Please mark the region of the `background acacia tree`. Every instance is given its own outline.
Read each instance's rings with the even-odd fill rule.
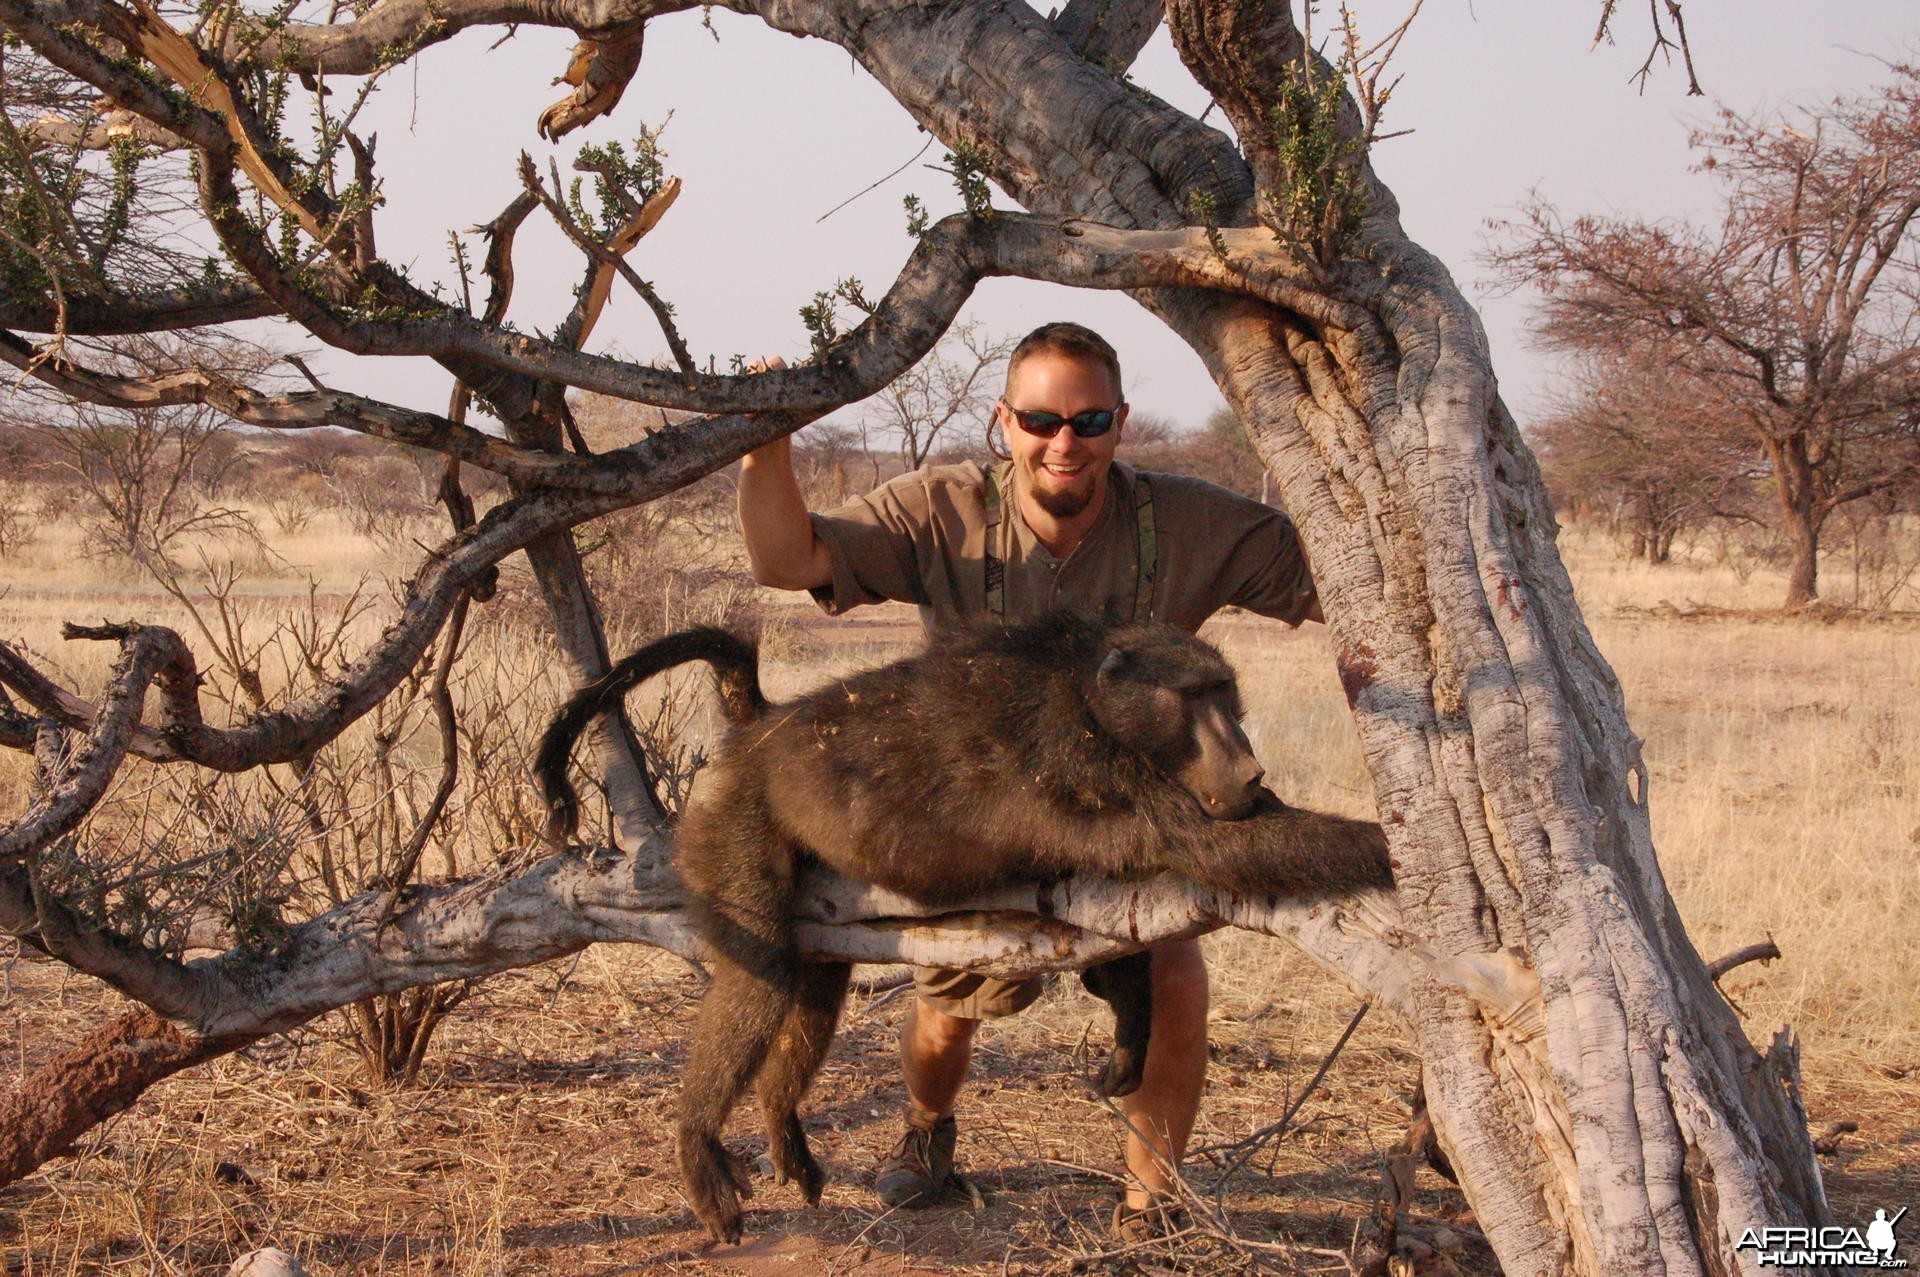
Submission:
[[[1560,502],[1601,518],[1619,539],[1628,555],[1657,565],[1670,561],[1675,539],[1716,519],[1751,520],[1751,491],[1763,476],[1744,432],[1712,383],[1700,382],[1644,357],[1623,358],[1598,355],[1579,361],[1557,403],[1531,429],[1549,485]]]
[[[1725,212],[1717,230],[1597,216],[1564,220],[1550,204],[1537,203],[1493,258],[1511,281],[1538,285],[1545,293],[1543,333],[1556,346],[1674,370],[1690,382],[1711,386],[1767,465],[1792,553],[1785,606],[1802,607],[1817,599],[1820,538],[1830,515],[1849,503],[1910,482],[1920,469],[1911,423],[1920,393],[1920,71],[1901,64],[1885,88],[1766,120],[1723,112],[1719,125],[1694,137],[1701,170],[1723,186]]]
[[[992,336],[971,322],[954,326],[935,350],[893,381],[866,407],[858,421],[875,482],[881,477],[874,434],[882,446],[895,445],[900,471],[913,470],[942,454],[985,455],[986,442],[978,437],[959,438],[953,428],[975,431],[1002,390],[1006,359],[1017,339]]]
[[[1146,939],[1227,923],[1286,935],[1406,1022],[1420,1049],[1436,1133],[1507,1273],[1706,1274],[1752,1266],[1734,1244],[1746,1228],[1827,1219],[1786,1042],[1756,1052],[1685,935],[1652,851],[1644,771],[1618,686],[1576,609],[1539,472],[1498,395],[1477,318],[1442,265],[1408,239],[1369,161],[1384,53],[1349,35],[1338,69],[1317,56],[1288,7],[1272,0],[1075,0],[1051,20],[1019,4],[733,0],[724,7],[844,48],[949,152],[968,210],[927,225],[892,285],[850,332],[812,315],[815,356],[803,366],[753,376],[705,372],[673,330],[670,306],[624,261],[677,189],[644,155],[582,149],[593,205],[525,162],[520,195],[489,224],[485,301],[423,289],[379,255],[378,165],[353,128],[355,94],[316,91],[381,75],[423,48],[487,24],[556,23],[580,33],[565,96],[538,123],[556,137],[612,110],[639,64],[647,20],[693,1],[382,0],[362,11],[157,10],[142,0],[0,0],[7,32],[172,149],[146,161],[194,191],[197,223],[229,265],[160,279],[86,256],[86,201],[28,199],[42,223],[14,225],[0,357],[74,399],[136,406],[199,402],[260,428],[339,424],[495,472],[511,493],[478,519],[450,492],[455,532],[423,560],[385,632],[317,688],[223,728],[201,716],[191,650],[155,626],[79,631],[122,647],[113,679],[91,704],[0,649],[0,677],[32,711],[0,705],[0,741],[41,758],[41,793],[0,836],[0,922],[143,1005],[0,1099],[0,1180],[19,1174],[167,1073],[352,1000],[548,958],[603,939],[689,945],[665,854],[671,838],[628,727],[615,717],[594,738],[615,847],[523,858],[470,882],[404,890],[398,877],[272,940],[191,965],[80,920],[37,875],[38,858],[86,814],[126,757],[234,773],[304,756],[383,703],[507,554],[524,551],[575,679],[605,666],[605,640],[570,529],[672,492],[825,412],[875,393],[933,348],[979,281],[999,274],[1129,292],[1195,349],[1250,435],[1309,551],[1397,869],[1395,896],[1319,911],[1154,885],[1077,887],[1064,908],[1045,887],[1011,886],[981,907],[1048,913],[1049,927],[866,926],[907,906],[839,882],[813,881],[802,941],[818,953],[1016,970],[1085,962]],[[93,357],[99,338],[263,315],[284,315],[316,340],[360,354],[433,359],[458,381],[448,413],[414,412],[333,386],[274,391],[194,368],[130,375]],[[506,324],[514,233],[538,208],[585,258],[571,309],[539,335]],[[1163,17],[1186,64],[1232,128],[1232,136],[1129,85],[1124,72]],[[648,302],[675,357],[668,369],[594,352],[593,325],[616,284]],[[605,452],[590,449],[569,409],[569,387],[693,414]],[[57,147],[84,148],[97,121],[76,114],[13,171],[48,188]],[[309,143],[295,144],[284,119],[303,104],[321,117]],[[466,424],[471,396],[504,424],[504,439]],[[90,191],[114,175],[77,157],[69,168]],[[992,207],[996,186],[1028,212]]]

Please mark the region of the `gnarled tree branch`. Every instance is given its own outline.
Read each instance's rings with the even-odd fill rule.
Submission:
[[[120,768],[140,724],[146,692],[157,680],[163,689],[163,727],[152,734],[163,741],[176,732],[187,736],[200,722],[196,693],[197,675],[191,654],[175,632],[164,628],[132,625],[91,630],[68,627],[68,637],[119,638],[123,647],[97,708],[92,711],[88,734],[56,777],[52,777],[21,818],[0,831],[0,864],[30,855],[75,828],[97,803]],[[0,667],[0,675],[31,700],[38,688],[37,682],[14,683],[7,672],[20,659],[9,654],[8,667]]]
[[[397,619],[371,647],[323,689],[239,727],[218,730],[202,722],[173,724],[164,732],[133,726],[122,747],[154,761],[190,761],[220,771],[237,771],[302,757],[329,741],[379,702],[414,667],[453,606],[477,577],[508,554],[590,518],[677,490],[751,449],[797,429],[808,416],[776,413],[750,418],[707,419],[695,433],[661,431],[626,450],[646,477],[618,497],[540,492],[503,503],[433,552],[411,583]],[[100,714],[50,682],[21,657],[0,644],[0,679],[45,714],[74,727],[91,728]]]
[[[169,331],[272,316],[279,313],[276,303],[250,282],[224,281],[218,284],[140,292],[68,293],[64,317],[43,299],[21,295],[0,295],[0,327],[51,333],[63,326],[66,333],[75,336],[112,336]]]

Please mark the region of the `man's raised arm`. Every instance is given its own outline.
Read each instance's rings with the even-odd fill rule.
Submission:
[[[827,546],[815,534],[792,464],[791,438],[782,438],[742,457],[738,486],[738,514],[753,579],[762,585],[791,590],[811,589],[829,584],[833,577]]]

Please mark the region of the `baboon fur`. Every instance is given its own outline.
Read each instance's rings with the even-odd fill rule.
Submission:
[[[748,1083],[756,1081],[774,1170],[816,1204],[825,1181],[797,1117],[797,1106],[828,1050],[848,982],[847,964],[801,960],[792,917],[796,876],[807,859],[937,907],[1001,885],[1080,873],[1132,879],[1170,870],[1204,887],[1260,896],[1339,895],[1393,881],[1379,825],[1291,808],[1264,788],[1239,723],[1233,671],[1210,645],[1160,623],[1110,628],[1061,612],[1028,625],[965,628],[937,638],[925,653],[837,682],[776,708],[762,696],[753,644],[720,630],[685,631],[645,646],[572,700],[546,735],[535,768],[549,799],[553,838],[572,835],[578,801],[565,776],[569,746],[589,719],[642,680],[689,659],[710,662],[734,726],[678,826],[678,868],[714,960],[682,1086],[678,1128],[681,1171],[696,1214],[717,1241],[738,1241],[746,1177],[718,1140],[727,1117]],[[1102,1088],[1132,1089],[1145,1056],[1149,965],[1142,954],[1091,972],[1087,984],[1115,1005],[1117,1047]]]

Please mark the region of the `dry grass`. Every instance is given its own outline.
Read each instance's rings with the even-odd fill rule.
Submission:
[[[962,1152],[983,1207],[882,1216],[861,1183],[892,1138],[902,1093],[891,1053],[903,998],[855,1008],[808,1112],[833,1182],[818,1212],[765,1182],[748,1221],[756,1244],[726,1259],[701,1253],[672,1174],[669,1110],[698,980],[675,958],[626,948],[491,980],[448,1021],[414,1090],[369,1093],[337,1019],[170,1080],[60,1161],[0,1194],[0,1239],[7,1273],[219,1273],[235,1254],[270,1243],[298,1253],[315,1273],[1059,1272],[1126,1268],[1100,1230],[1117,1163],[1118,1129],[1079,1078],[1104,1019],[1091,999],[1064,991],[982,1035]],[[1660,603],[1763,609],[1779,596],[1778,580],[1697,566],[1625,570],[1595,544],[1568,541],[1591,627],[1621,676],[1650,763],[1656,836],[1676,900],[1707,956],[1771,935],[1786,957],[1727,980],[1757,1039],[1790,1022],[1802,1037],[1813,1120],[1859,1122],[1824,1164],[1843,1221],[1920,1198],[1920,964],[1911,941],[1920,931],[1920,623],[1680,614]],[[1228,1182],[1215,1158],[1194,1163],[1193,1184],[1221,1197],[1249,1244],[1342,1247],[1370,1204],[1381,1150],[1399,1138],[1417,1068],[1401,1032],[1370,1016],[1288,1134]],[[1355,1008],[1353,999],[1276,943],[1235,933],[1207,940],[1215,974],[1214,1065],[1196,1147],[1229,1143],[1273,1120],[1307,1081]],[[1230,617],[1212,630],[1242,671],[1256,746],[1290,799],[1365,813],[1370,793],[1323,634]],[[84,688],[97,685],[110,652],[57,640],[59,620],[133,617],[181,622],[175,606],[135,579],[79,562],[65,532],[50,527],[6,568],[3,627]],[[115,996],[0,947],[0,1079],[17,1077],[110,1011]],[[781,633],[768,683],[776,696],[898,653],[911,638],[904,616],[886,613]],[[285,554],[316,566],[325,592],[340,594],[389,558],[319,515]],[[264,561],[249,588],[264,616],[304,599],[305,588],[285,566]],[[1204,1239],[1185,1248],[1190,1271],[1238,1271],[1246,1255]],[[1465,1204],[1426,1173],[1419,1210],[1460,1222]],[[497,656],[499,673],[544,663],[538,641],[524,637]],[[20,771],[0,769],[0,798],[19,809]],[[1490,1271],[1486,1257],[1467,1250],[1460,1271]],[[757,1137],[748,1112],[737,1131],[749,1147]]]

